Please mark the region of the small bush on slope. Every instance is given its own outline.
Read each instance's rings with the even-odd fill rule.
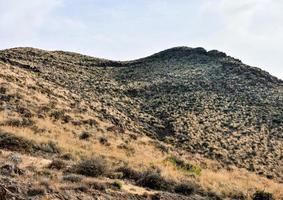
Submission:
[[[201,174],[201,168],[199,166],[190,164],[185,162],[185,161],[175,156],[172,156],[166,159],[173,164],[179,169],[186,172],[197,175],[198,176],[202,175]]]
[[[108,174],[109,168],[107,162],[103,158],[99,157],[93,157],[93,158],[81,161],[81,162],[73,166],[71,170],[72,172],[83,175],[92,177],[96,177]]]
[[[253,196],[253,200],[275,200],[273,197],[273,195],[267,192],[261,191],[257,191]]]

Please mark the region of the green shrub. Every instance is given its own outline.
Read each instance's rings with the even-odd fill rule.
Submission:
[[[167,158],[167,161],[171,162],[173,164],[179,169],[185,172],[199,176],[201,175],[201,168],[198,166],[187,163],[183,160],[182,160],[179,158],[175,156],[170,156],[172,157]]]
[[[115,181],[113,184],[114,187],[120,190],[122,189],[122,183],[119,181]]]

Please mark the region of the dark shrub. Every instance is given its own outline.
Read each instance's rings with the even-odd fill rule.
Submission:
[[[262,191],[257,191],[253,196],[253,200],[276,200],[272,197],[274,196],[270,193]]]
[[[82,132],[79,137],[79,139],[84,140],[86,140],[90,138],[91,136],[92,135],[88,132]]]
[[[7,149],[13,151],[34,152],[33,151],[35,148],[35,146],[31,141],[27,140],[24,138],[14,135],[10,133],[2,132],[0,130],[0,148],[5,149]]]
[[[99,138],[99,142],[103,145],[109,146],[110,144],[108,141],[107,137],[103,136]]]
[[[64,123],[69,123],[72,119],[72,117],[68,115],[64,115],[63,114],[62,119]]]
[[[72,171],[75,173],[83,175],[92,177],[96,177],[100,176],[105,175],[108,173],[108,165],[106,161],[103,158],[99,157],[93,157],[93,158],[86,160],[84,160],[77,164],[73,166],[71,171]]]
[[[175,156],[172,156],[166,159],[173,164],[179,169],[186,172],[197,175],[197,176],[201,175],[201,168],[199,166],[190,164],[191,163],[188,163],[181,159]]]
[[[174,191],[177,193],[185,195],[190,195],[194,193],[196,191],[197,187],[195,184],[191,183],[179,183],[181,184],[177,184],[174,188]]]
[[[96,182],[95,181],[93,182],[88,183],[89,187],[95,189],[95,190],[104,191],[108,188],[108,185],[106,183]]]
[[[82,123],[86,125],[95,126],[97,125],[97,121],[93,119],[86,119],[88,120],[83,120]]]
[[[27,193],[29,197],[30,196],[34,196],[43,195],[45,194],[45,190],[42,188],[30,188]]]
[[[60,158],[64,160],[72,160],[73,158],[72,154],[70,153],[66,153],[62,155],[61,156]]]
[[[159,190],[172,191],[172,186],[174,186],[174,182],[173,184],[172,182],[167,180],[163,177],[161,175],[159,171],[150,169],[150,170],[145,171],[142,175],[141,179],[138,180],[138,185],[152,189]]]
[[[33,115],[29,109],[22,107],[18,107],[17,110],[18,113],[22,115],[21,116],[28,118],[31,118]]]
[[[4,122],[6,123],[3,123],[7,126],[17,127],[21,127],[21,123],[22,125],[21,120],[17,119],[10,119]]]
[[[77,182],[81,182],[83,178],[84,177],[79,175],[73,174],[67,174],[69,175],[65,175],[61,178],[65,181],[72,182],[74,183]]]
[[[84,193],[88,191],[89,188],[85,185],[81,185],[76,187],[73,189],[80,192],[84,192]]]
[[[30,119],[25,118],[21,120],[19,119],[10,119],[5,122],[5,125],[15,127],[26,127],[31,126],[35,123]]]
[[[112,185],[114,186],[112,187],[119,189],[119,190],[122,189],[122,183],[118,181],[115,181]]]
[[[6,94],[7,90],[7,88],[1,86],[0,89],[0,94]]]
[[[50,117],[54,118],[54,120],[58,120],[63,118],[64,116],[64,111],[53,111],[50,115]]]
[[[81,126],[82,124],[82,122],[80,121],[74,121],[74,119],[71,123],[75,126]]]
[[[142,177],[142,173],[132,169],[133,168],[131,168],[127,166],[122,166],[124,167],[121,167],[116,170],[117,172],[121,172],[123,175],[122,177],[126,179],[129,179],[137,181],[138,180]]]
[[[64,161],[59,159],[57,159],[53,160],[49,165],[48,168],[51,169],[61,170],[66,168],[67,165],[65,161],[64,163]]]
[[[206,196],[211,200],[224,200],[222,198],[213,192],[209,192],[202,194]]]

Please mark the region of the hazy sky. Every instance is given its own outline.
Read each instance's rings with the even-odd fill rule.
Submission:
[[[203,47],[208,50],[217,49],[225,52],[232,56],[240,59],[247,64],[260,67],[268,71],[272,74],[283,79],[283,0],[278,0],[0,0],[0,49],[21,46],[29,46],[46,49],[55,49],[73,51],[99,57],[122,60],[132,59],[145,56],[175,46]]]

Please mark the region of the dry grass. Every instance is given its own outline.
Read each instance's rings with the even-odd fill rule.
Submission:
[[[273,194],[276,199],[283,199],[283,185],[259,176],[255,174],[242,169],[236,169],[232,171],[222,170],[217,171],[217,172],[209,170],[203,170],[202,176],[199,177],[200,184],[209,191],[213,191],[222,196],[231,196],[237,194],[242,194],[251,200],[251,195],[257,190],[261,190],[269,192]]]
[[[188,174],[176,168],[172,163],[163,161],[170,155],[162,152],[153,145],[148,137],[141,137],[136,140],[132,140],[125,134],[121,136],[111,132],[106,132],[107,128],[114,126],[109,122],[100,120],[96,118],[97,114],[93,111],[88,113],[67,113],[75,119],[94,119],[98,122],[97,127],[91,128],[76,126],[70,124],[66,124],[47,118],[43,119],[33,118],[37,127],[48,130],[46,132],[37,134],[29,127],[25,128],[21,127],[2,126],[1,129],[15,134],[38,143],[46,143],[49,141],[56,141],[63,152],[72,154],[76,160],[86,157],[91,157],[93,154],[105,156],[110,160],[123,161],[133,168],[143,170],[153,166],[160,168],[164,177],[177,181],[188,179]],[[272,193],[276,199],[283,199],[283,185],[259,176],[253,173],[236,168],[230,171],[224,170],[214,170],[210,160],[205,159],[200,156],[184,155],[187,160],[193,164],[200,164],[196,161],[199,161],[206,164],[207,168],[202,170],[201,175],[194,180],[199,183],[203,188],[223,196],[231,196],[236,194],[243,195],[249,198],[257,190],[264,190]],[[10,69],[7,66],[2,68],[0,74],[14,76],[26,81],[21,87],[13,83],[9,83],[10,92],[15,92],[21,88],[23,101],[27,101],[36,106],[49,103],[50,99],[46,95],[39,92],[35,92],[31,95],[24,92],[23,88],[27,85],[35,84],[34,79],[22,70]],[[31,157],[29,160],[26,155],[25,158],[26,162],[22,166],[34,165],[39,166],[47,165],[50,161]],[[87,141],[83,141],[78,139],[79,134],[84,131],[95,132],[95,137]],[[131,141],[125,145],[134,150],[133,154],[129,156],[125,150],[116,147],[121,144],[124,144],[126,140]],[[63,108],[67,109],[69,105],[61,98],[57,98],[57,108]],[[107,137],[110,146],[106,146],[99,143],[98,138],[102,136]],[[67,98],[70,94],[64,90],[58,87],[57,91],[61,96]],[[141,193],[145,190],[132,186],[125,186],[126,190],[134,189],[136,193]],[[0,122],[6,119],[3,112],[0,112]],[[0,76],[0,84],[7,83]],[[52,89],[53,85],[45,85]],[[18,74],[22,74],[20,78]],[[17,113],[13,113],[17,117]]]

